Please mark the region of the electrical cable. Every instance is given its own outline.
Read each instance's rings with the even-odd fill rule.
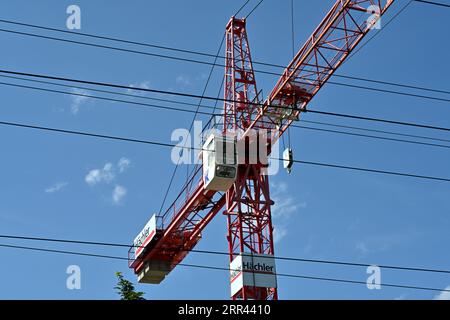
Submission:
[[[222,47],[225,40],[226,34],[224,33],[217,51],[216,57],[213,64],[211,68],[201,96],[194,115],[189,128],[188,132],[190,133],[194,125],[196,117],[199,111],[202,102],[209,84],[213,72],[217,61],[217,57],[220,53]],[[164,194],[163,200],[159,210],[159,214],[162,211],[169,193],[172,185],[181,159],[181,155],[177,158],[177,162],[172,173],[169,183],[166,190]],[[183,145],[184,148],[188,140],[186,139]],[[180,152],[184,152],[183,148]]]
[[[431,1],[419,0],[413,0],[416,2],[432,5],[439,6],[443,7],[450,8],[450,4],[446,4],[438,2]]]
[[[450,142],[450,139],[445,139],[427,136],[410,134],[403,133],[384,130],[372,129],[363,127],[344,125],[333,123],[318,121],[312,121],[308,120],[300,119],[300,123],[307,123],[319,125],[335,127],[339,128],[343,128],[362,131],[378,133],[391,135],[398,136],[414,138],[423,139],[432,141],[445,142]],[[293,125],[294,127],[297,125]]]
[[[172,111],[178,111],[215,116],[213,113],[195,112],[191,110],[181,109],[167,106],[139,103],[130,101],[94,96],[86,94],[74,92],[67,92],[42,88],[0,82],[0,85],[4,85],[49,92],[83,97],[88,98],[104,100],[108,101],[119,102],[136,105]],[[352,136],[363,137],[381,140],[414,144],[435,147],[446,148],[450,148],[450,146],[440,144],[428,143],[402,139],[398,139],[369,135],[341,131],[310,127],[299,125],[291,125],[291,127],[333,133],[342,134]],[[110,91],[90,89],[91,88],[81,87],[90,90],[104,92],[114,94],[118,94],[136,97],[141,97],[136,95],[123,94]],[[45,81],[37,81],[39,82],[50,83]],[[420,136],[416,136],[414,137],[425,138]],[[32,82],[37,80],[28,80]],[[161,101],[165,99],[157,99]],[[450,141],[444,139],[439,140]],[[180,102],[174,101],[177,103],[182,103]],[[65,84],[60,86],[66,86]],[[431,137],[426,139],[432,139]],[[289,142],[288,141],[290,147],[290,140]],[[57,84],[51,83],[57,85]]]
[[[0,19],[0,22],[8,24],[23,26],[33,28],[50,31],[59,32],[72,35],[83,36],[98,39],[124,43],[154,48],[171,51],[196,55],[215,58],[215,54],[191,50],[177,48],[165,46],[122,39],[105,36],[91,34],[71,31],[38,25],[15,21],[10,20]],[[416,86],[412,85],[366,78],[351,76],[335,73],[332,77],[336,77],[366,82],[407,88],[446,94],[450,94],[450,91],[423,87],[421,86]],[[254,65],[259,65],[284,69],[286,69],[286,66],[271,63],[256,61],[252,61]],[[255,70],[255,73],[264,73],[272,75],[281,76],[281,74],[279,73],[266,72],[261,70]],[[219,54],[218,58],[225,59],[225,56],[220,56]],[[196,63],[206,63],[203,61],[196,61]],[[170,57],[170,59],[177,59],[177,57]],[[218,66],[224,66],[223,64]]]
[[[43,84],[81,90],[85,91],[89,91],[109,94],[141,99],[158,101],[191,106],[197,107],[198,104],[191,103],[184,101],[173,100],[169,99],[165,99],[134,94],[120,92],[114,91],[104,90],[81,86],[70,85],[48,81],[39,80],[35,80],[27,78],[12,76],[0,75],[1,78],[5,78],[24,81],[29,82]],[[200,105],[204,108],[212,109],[214,114],[214,107],[207,105]],[[131,87],[126,91],[133,91],[133,87]]]
[[[246,6],[250,1],[251,0],[246,0],[245,2],[238,10],[234,15],[235,16],[237,16]]]
[[[116,102],[121,102],[154,108],[175,111],[180,111],[198,114],[199,112],[195,112],[190,110],[175,108],[168,106],[144,104],[130,101],[120,100],[94,96],[82,93],[72,92],[67,92],[36,87],[25,86],[21,85],[0,82],[0,85],[4,85],[55,93],[70,95]],[[428,143],[402,139],[398,139],[369,135],[355,133],[336,130],[331,130],[320,128],[309,127],[301,125],[291,125],[292,128],[299,128],[318,131],[341,134],[389,141],[407,143],[435,147],[446,148],[450,148],[450,146],[440,144]],[[44,81],[34,80],[17,77],[4,76],[0,75],[0,77],[4,77],[54,85],[66,87],[82,89],[83,90],[90,90],[104,93],[121,95],[138,98],[154,99],[162,101],[166,101],[174,103],[198,106],[198,105],[171,100],[146,97],[136,95],[120,93],[112,91],[99,90],[83,87],[72,86]],[[442,139],[438,139],[413,135],[407,135],[382,131],[382,133],[409,136],[425,139],[450,142],[450,140]],[[331,126],[344,127],[361,130],[378,132],[380,130],[371,130],[362,128],[358,128],[346,126],[341,126],[330,124],[326,124]],[[206,113],[200,112],[202,114],[210,115],[213,117],[217,115],[213,113]],[[201,105],[202,107],[213,108],[209,106]],[[289,138],[288,146],[290,147],[290,140]],[[303,120],[301,122],[307,122],[309,121]],[[314,123],[314,120],[309,122]]]
[[[378,35],[380,34],[382,30],[383,30],[391,23],[403,13],[410,5],[414,0],[408,0],[410,1],[398,11],[384,26],[383,28],[379,29],[364,43],[348,57],[346,61],[350,60],[351,58],[359,52],[371,41]]]
[[[264,0],[260,0],[256,6],[250,11],[244,19],[247,20],[260,5],[261,5]]]
[[[392,265],[360,263],[333,260],[317,259],[310,259],[294,257],[274,256],[272,257],[277,260],[296,262],[302,262],[320,264],[326,264],[359,267],[367,267],[375,265],[382,269],[389,269],[403,271],[410,271],[432,273],[450,274],[450,270],[431,268],[423,268],[400,266]],[[126,244],[107,242],[86,241],[40,237],[17,236],[0,234],[0,238],[5,239],[21,240],[45,242],[50,242],[70,244],[90,245],[99,246],[125,248],[131,248],[130,244]],[[203,254],[222,255],[229,256],[228,252],[208,250],[199,250],[193,249],[188,252]],[[243,255],[252,255],[248,253],[243,253]]]
[[[195,111],[187,109],[159,105],[133,101],[111,98],[97,96],[81,93],[73,92],[69,92],[51,89],[42,88],[30,86],[15,84],[10,83],[0,82],[0,85],[15,87],[34,90],[46,92],[55,93],[86,98],[101,100],[113,102],[118,102],[126,104],[158,109],[189,113],[195,113]],[[199,111],[196,113],[210,116],[214,114],[211,113],[203,112],[204,111]]]
[[[31,251],[63,254],[72,255],[92,257],[115,260],[130,260],[124,257],[103,255],[89,253],[61,250],[23,246],[0,244],[0,247],[5,248],[25,250]],[[361,281],[326,277],[308,276],[304,275],[280,273],[276,272],[273,276],[284,277],[312,280],[332,282],[367,285],[367,281]],[[444,292],[450,292],[450,289],[442,289],[430,287],[414,286],[400,284],[384,283],[377,283],[373,285],[378,285],[387,287],[427,291]],[[179,263],[178,266],[214,270],[220,270],[229,272],[236,271],[243,271],[239,269],[234,270],[229,268],[195,264]],[[250,273],[254,271],[246,271],[244,271]]]
[[[317,128],[300,125],[290,125],[294,128],[298,128],[316,131],[324,132],[333,133],[352,136],[359,137],[367,138],[397,142],[413,144],[428,146],[433,147],[446,148],[450,148],[450,145],[436,144],[432,143],[428,143],[422,142],[403,139],[390,138],[364,134],[360,134],[351,132],[347,132],[336,130],[325,129],[321,128]]]
[[[405,126],[409,126],[430,129],[444,131],[450,131],[450,128],[428,125],[383,119],[359,116],[315,110],[309,110],[308,108],[307,112],[331,116],[349,118],[369,121],[380,122]],[[0,73],[10,74],[30,77],[39,78],[62,81],[108,87],[123,89],[130,89],[129,86],[122,85],[102,82],[89,81],[83,80],[60,77],[38,74],[20,72],[0,69]],[[207,96],[202,96],[197,94],[193,94],[178,92],[136,87],[132,89],[138,91],[186,97],[193,98],[202,98],[206,100],[220,101],[227,102],[237,103],[240,101],[235,101],[222,98]],[[266,106],[262,103],[248,102],[249,105]],[[272,107],[282,109],[288,108],[284,106],[269,105]]]
[[[168,147],[181,147],[174,144],[154,141],[126,138],[117,136],[105,135],[92,133],[79,131],[54,128],[26,124],[13,122],[0,121],[0,125],[31,129],[77,135],[83,136],[87,136],[106,139],[147,144]],[[295,160],[294,158],[293,162],[307,165],[325,167],[349,170],[363,172],[375,173],[380,174],[406,177],[420,179],[446,182],[450,182],[450,178],[420,175],[416,174],[399,172],[390,171],[375,169],[348,166],[335,164],[300,160]],[[185,147],[182,149],[197,150],[202,151],[202,148]],[[284,161],[282,158],[278,158],[270,157],[271,160]]]
[[[81,86],[67,85],[53,82],[30,79],[19,77],[0,75],[0,77],[26,81],[36,83],[47,84],[64,87],[82,90],[88,90],[96,92],[111,94],[130,97],[144,99],[160,101],[193,106],[199,106],[196,104],[174,100],[157,98],[123,93],[112,91],[96,89]],[[405,134],[381,130],[377,130],[365,128],[343,125],[313,121],[310,121],[301,119],[301,122],[315,124],[358,130],[387,134],[392,135],[416,138],[444,142],[450,142],[450,140],[417,135]],[[364,135],[354,134],[347,132],[308,127],[296,125],[290,125],[294,128],[301,128],[329,132],[333,132],[343,134],[347,134],[364,137]],[[381,139],[400,142],[421,144],[431,146],[435,145],[433,144],[421,143],[416,141],[396,139],[392,139],[383,137],[366,135],[368,138]],[[217,100],[214,106],[201,105],[201,107],[213,109],[212,117],[219,116],[214,113],[217,106]],[[85,94],[73,92],[56,92],[65,94],[85,97]],[[220,87],[218,97],[223,87],[224,79],[222,79],[222,83]],[[438,144],[438,147],[446,147],[448,146]],[[42,89],[37,87],[33,87],[30,89]],[[165,108],[167,107],[158,105],[159,108]],[[8,83],[7,85],[15,86],[16,85]]]
[[[41,38],[79,44],[113,50],[139,54],[161,58],[165,58],[173,60],[177,60],[185,62],[190,62],[199,64],[203,64],[213,66],[218,66],[225,67],[225,65],[197,60],[177,57],[160,54],[151,53],[127,49],[83,42],[52,37],[44,36],[33,34],[9,30],[1,29],[0,28],[0,32],[8,32],[16,34],[25,35]],[[425,99],[429,99],[446,102],[450,102],[450,100],[442,98],[408,93],[391,90],[387,90],[376,88],[371,87],[359,86],[343,83],[332,81],[328,81],[327,84],[338,85],[353,88],[359,89],[363,89],[380,92],[400,95],[405,96],[409,96],[417,98]],[[260,73],[273,75],[280,76],[280,74],[271,72],[265,71],[254,70],[255,73]]]

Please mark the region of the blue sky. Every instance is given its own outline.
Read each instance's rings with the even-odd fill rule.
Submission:
[[[170,160],[170,149],[0,126],[1,159],[0,233],[111,242],[130,243],[152,214],[158,210],[174,166]],[[282,172],[272,178],[272,193],[275,201],[274,218],[281,239],[277,239],[276,255],[450,269],[448,251],[450,219],[450,185],[446,183],[295,165],[291,175]],[[105,35],[213,53],[217,51],[227,20],[244,1],[141,1],[126,2],[98,1],[4,1],[0,3],[1,18],[65,29],[67,5],[78,4],[82,13],[82,32]],[[31,38],[0,32],[1,50],[1,68],[200,94],[210,67]],[[449,66],[447,62],[449,46],[444,37],[449,11],[414,2],[404,13],[338,71],[342,74],[448,89]],[[174,129],[189,127],[192,115],[32,91],[0,85],[2,100],[1,121],[12,121],[168,142]],[[0,248],[0,298],[51,299],[114,299],[115,271],[122,271],[131,281],[135,278],[125,262]],[[296,129],[291,134],[294,158],[438,176],[449,177],[449,150]],[[314,98],[309,108],[450,127],[450,110],[446,103],[328,85]],[[289,0],[266,0],[248,21],[248,34],[254,60],[286,65],[291,57],[291,42]],[[150,299],[229,299],[228,273],[178,267],[158,286],[137,286]],[[364,286],[280,278],[279,293],[281,299],[433,299],[438,293],[389,288],[369,290]],[[298,49],[335,1],[296,0],[296,45]],[[365,269],[305,264],[279,261],[278,272],[296,274],[366,280]],[[383,270],[382,282],[444,288],[450,285],[449,276]],[[226,251],[226,219],[219,214],[205,231],[197,249]],[[449,138],[443,133],[309,115],[305,119]],[[53,244],[53,248],[126,256],[126,250],[115,248],[84,247]],[[227,267],[227,257],[190,254],[184,262]],[[66,268],[70,265],[81,266],[82,290],[68,290]],[[257,74],[258,85],[266,94],[277,81],[273,76]],[[216,96],[224,69],[216,68],[207,94]],[[406,1],[398,0],[385,18],[392,16]],[[171,198],[183,182],[184,174],[176,178]],[[1,240],[1,244],[45,245],[36,243]],[[2,24],[1,28],[20,29]]]

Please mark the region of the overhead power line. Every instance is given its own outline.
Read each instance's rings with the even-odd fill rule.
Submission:
[[[150,104],[124,100],[95,96],[85,93],[61,91],[31,86],[27,86],[11,83],[0,82],[1,85],[16,87],[47,92],[102,100],[114,102],[118,102],[152,108],[173,111],[179,111],[197,114],[215,116],[219,116],[218,114],[203,112],[196,110],[182,109],[169,106]],[[358,137],[389,141],[403,143],[414,144],[432,147],[446,148],[450,148],[450,146],[436,143],[429,143],[417,141],[402,139],[391,138],[379,136],[336,130],[332,130],[314,127],[310,127],[302,125],[290,125],[294,128],[312,130]],[[214,109],[214,107],[200,104],[193,104],[167,99],[154,98],[105,90],[92,89],[92,88],[67,85],[52,82],[28,79],[19,77],[6,76],[0,75],[2,77],[17,79],[34,82],[72,88],[76,88],[84,90],[90,90],[97,92],[119,95],[136,98],[155,100],[168,102],[206,108],[210,109]],[[430,140],[450,142],[450,140],[433,138],[414,135],[409,135],[377,130],[373,130],[348,126],[335,125],[331,124],[327,124],[325,125],[368,131],[380,132],[386,134],[391,134],[418,138]],[[314,123],[314,121],[310,121],[302,120],[302,122],[309,123],[307,122]]]
[[[450,270],[431,268],[424,268],[400,266],[393,265],[360,263],[343,261],[320,259],[310,259],[295,257],[275,256],[272,257],[277,260],[296,262],[302,262],[318,264],[325,264],[346,266],[359,267],[367,267],[375,265],[383,269],[389,269],[403,271],[409,271],[433,273],[437,273],[450,274]],[[70,244],[74,244],[98,246],[110,247],[127,248],[132,247],[128,244],[124,244],[111,242],[84,241],[80,240],[59,239],[55,238],[39,237],[17,236],[0,234],[0,238],[5,239],[22,240],[42,242],[49,242]],[[188,251],[193,253],[206,254],[229,256],[229,252],[206,250],[199,250],[193,249]],[[252,255],[248,253],[243,253],[243,255]]]
[[[59,250],[44,248],[3,244],[0,244],[0,247],[14,249],[42,252],[54,253],[71,255],[91,257],[114,260],[120,260],[125,261],[130,259],[125,257],[105,255],[65,250]],[[367,285],[367,281],[363,281],[326,277],[306,276],[306,275],[278,273],[273,274],[279,277],[284,277],[300,279],[322,281],[353,284]],[[388,283],[376,283],[379,285],[387,287],[427,291],[442,292],[450,292],[450,290],[430,287],[416,286]],[[219,270],[228,272],[233,271],[242,271],[240,270],[234,270],[229,268],[196,264],[179,263],[178,266],[184,267],[214,270]],[[251,271],[245,271],[250,273]]]
[[[66,39],[49,36],[41,35],[30,33],[17,31],[13,30],[3,29],[0,28],[0,32],[10,33],[12,34],[23,35],[38,38],[63,42],[99,48],[111,50],[136,54],[155,57],[168,59],[181,61],[199,64],[212,65],[212,63],[193,59],[177,57],[168,55],[147,52],[130,49],[122,48],[99,44]]]
[[[210,81],[219,55],[222,47],[224,43],[226,36],[225,32],[222,38],[215,58],[214,63],[211,67],[207,80],[203,89],[203,91],[198,103],[195,114],[194,115],[191,122],[188,132],[190,133],[193,127],[202,102],[207,90]],[[175,177],[179,164],[181,157],[179,157],[173,171],[168,185],[164,194],[162,202],[159,210],[159,214],[162,211],[169,193]],[[183,146],[185,146],[187,142],[187,140],[186,139]]]
[[[420,86],[405,84],[394,82],[380,80],[357,77],[339,74],[334,73],[332,77],[337,77],[352,80],[354,80],[366,82],[380,84],[399,87],[403,87],[403,88],[419,90],[445,94],[450,94],[450,91],[431,88]]]
[[[240,7],[234,15],[235,16],[237,16],[246,6],[250,1],[251,0],[246,0],[244,4]]]
[[[79,36],[89,37],[89,38],[112,41],[120,43],[130,44],[175,52],[202,56],[210,58],[215,58],[216,55],[212,53],[208,53],[194,50],[189,50],[178,48],[148,43],[134,41],[123,39],[80,32],[76,32],[55,28],[15,21],[10,20],[0,19],[0,22],[8,24],[23,26],[33,28],[50,31]],[[352,76],[335,73],[333,77],[343,78],[348,79],[367,82],[407,88],[446,94],[450,94],[450,91],[431,88],[394,82]],[[256,65],[286,69],[285,65],[264,62],[253,60],[252,63]],[[255,70],[256,73],[264,73],[279,76],[282,74],[280,73],[265,72],[261,70]],[[218,58],[225,59],[225,56],[219,55]],[[206,61],[197,61],[199,62],[206,63]],[[178,57],[170,57],[174,59]],[[211,62],[206,64],[211,65]],[[223,64],[218,66],[224,66]]]
[[[26,246],[21,246],[5,244],[0,244],[0,247],[6,248],[21,249],[33,251],[55,253],[72,255],[81,256],[92,257],[110,259],[120,260],[124,260],[128,258],[116,257],[118,256],[105,255],[89,253],[72,251],[41,248],[32,247]]]
[[[450,4],[446,4],[439,2],[430,1],[418,0],[414,0],[415,2],[427,4],[432,5],[443,7],[450,8]]]
[[[253,13],[262,3],[265,0],[260,0],[255,6],[247,15],[245,18],[246,19],[248,19]]]
[[[421,124],[415,123],[411,123],[399,121],[377,118],[370,117],[358,116],[347,114],[338,113],[321,111],[319,110],[309,110],[306,112],[311,113],[312,113],[331,116],[347,118],[354,119],[363,120],[386,123],[398,125],[415,127],[443,131],[450,131],[450,128],[428,125]]]
[[[166,102],[188,106],[198,107],[198,104],[175,100],[152,97],[122,92],[106,90],[97,89],[89,87],[72,85],[48,81],[36,80],[28,78],[12,76],[0,75],[1,78],[4,78],[18,80],[29,82],[49,85],[68,88],[102,93],[128,97],[155,101]],[[202,103],[201,107],[214,110],[214,106],[204,105]],[[73,93],[82,95],[82,93],[72,92],[67,92],[68,95]],[[132,86],[127,91],[131,92],[134,90]],[[33,90],[40,87],[31,87]],[[12,82],[7,84],[13,84]]]
[[[378,92],[394,94],[399,95],[412,97],[426,99],[445,102],[450,102],[450,99],[445,98],[441,98],[423,95],[418,94],[408,93],[397,91],[384,89],[367,87],[365,86],[356,85],[344,83],[339,83],[331,81],[330,84],[346,87],[352,88],[361,89]]]
[[[414,0],[409,0],[397,13],[390,18],[388,22],[383,25],[383,28],[376,30],[376,31],[366,42],[361,45],[348,57],[347,61],[349,60],[355,55],[359,52],[371,41],[383,31],[381,30],[385,30],[388,25],[389,25],[405,11],[410,5],[413,1]]]
[[[400,176],[414,178],[441,181],[446,182],[450,182],[450,178],[433,177],[429,176],[420,175],[390,171],[358,167],[353,167],[349,166],[339,165],[328,163],[324,163],[308,161],[298,160],[293,160],[294,163],[304,164],[316,166],[326,167],[339,169],[343,169],[355,171],[368,172],[389,175]],[[272,159],[281,161],[284,159],[278,158],[272,158]]]
[[[444,131],[450,131],[450,128],[414,123],[367,117],[338,113],[321,111],[319,110],[309,110],[308,108],[307,112],[331,116],[349,118],[369,121],[380,122],[399,125],[423,128]],[[62,77],[21,72],[0,69],[0,73],[10,74],[22,76],[69,82],[85,84],[97,86],[110,87],[118,89],[124,89],[129,90],[130,86],[109,83],[74,79]],[[229,102],[234,103],[240,103],[240,101],[226,99],[222,98],[185,93],[173,91],[159,90],[155,89],[135,87],[133,90],[138,91],[185,97],[192,98],[201,98],[205,100]],[[264,106],[264,103],[248,102],[249,105]],[[287,107],[283,106],[271,105],[273,107],[282,109]]]
[[[344,125],[333,123],[318,121],[314,121],[301,119],[299,123],[307,123],[325,126],[329,126],[333,127],[349,129],[362,131],[369,132],[378,133],[397,136],[422,139],[431,141],[446,142],[450,142],[450,139],[445,139],[427,136],[410,134],[403,133],[384,130],[374,129],[369,128],[365,127],[354,126]]]
[[[20,80],[35,83],[45,84],[70,88],[110,94],[135,98],[159,101],[192,106],[197,107],[198,104],[189,103],[189,102],[158,98],[106,90],[97,89],[81,86],[69,85],[53,82],[29,79],[29,78],[10,76],[0,75],[0,77],[11,79]],[[406,134],[402,133],[383,130],[378,130],[366,128],[322,122],[305,120],[301,118],[301,123],[308,123],[349,129],[370,132],[406,137],[413,138],[423,139],[431,141],[446,142],[450,142],[450,140],[419,135]],[[409,140],[395,139],[377,136],[356,134],[349,132],[342,131],[321,129],[321,128],[308,127],[297,125],[290,125],[294,128],[301,128],[326,132],[357,136],[391,141],[398,142],[402,142],[423,145],[441,147],[449,147],[446,145],[425,143]],[[214,112],[217,106],[217,100],[216,102],[216,106],[212,106],[200,104],[201,107],[214,110],[210,115],[215,116]],[[85,97],[86,94],[74,92],[55,92],[58,93],[63,93],[69,95],[80,96]],[[165,109],[167,106],[158,105],[154,107]],[[30,87],[30,89],[39,90],[42,88],[36,87]],[[4,84],[14,86],[15,84],[10,83]],[[176,111],[171,108],[166,110]],[[134,102],[130,101],[128,102],[134,104]],[[129,91],[133,91],[131,87]],[[26,90],[29,87],[25,87]]]
[[[46,127],[13,122],[0,121],[0,125],[7,126],[32,129],[53,132],[76,135],[93,137],[114,140],[128,142],[132,142],[173,148],[175,147],[187,150],[197,150],[202,151],[202,148],[185,147],[181,147],[175,144],[155,141],[135,139],[127,138],[116,136],[98,134],[87,132]],[[315,166],[342,169],[355,171],[366,172],[389,175],[437,181],[446,182],[450,182],[450,178],[420,175],[409,173],[398,172],[374,169],[358,167],[347,166],[335,164],[300,160],[293,160],[293,162]],[[271,157],[270,160],[284,161],[284,159]]]
[[[169,106],[165,106],[140,102],[133,101],[104,97],[97,96],[81,93],[73,92],[69,92],[51,89],[37,87],[10,83],[0,82],[0,85],[29,89],[46,92],[61,94],[73,96],[77,96],[87,98],[107,101],[114,102],[118,102],[126,104],[157,109],[168,110],[180,112],[201,114],[210,116],[214,114],[201,111],[196,112],[192,110],[182,108],[178,108]]]
[[[361,134],[352,132],[347,132],[343,131],[326,129],[320,128],[311,127],[300,125],[291,125],[291,127],[304,129],[323,132],[339,134],[358,137],[389,141],[396,142],[413,144],[442,148],[450,148],[450,145],[436,144],[409,140],[384,137],[365,134]]]
[[[112,47],[112,46],[66,39],[12,30],[4,29],[0,29],[0,32],[22,35],[69,43],[119,51],[162,58],[212,66],[216,66],[225,67],[225,65],[217,63],[193,59],[140,51],[126,48]],[[377,88],[362,86],[355,86],[350,84],[332,81],[326,83],[333,85],[338,85],[358,89],[363,89],[418,98],[424,99],[428,99],[445,102],[450,102],[450,99],[429,96],[391,90],[385,90]],[[333,74],[337,77],[372,83],[401,87],[408,89],[422,90],[437,93],[450,94],[450,92],[445,90],[434,89],[417,86],[385,81],[369,79],[343,75]],[[210,57],[216,57],[212,54],[193,51],[137,42],[101,36],[92,35],[83,33],[77,33],[75,34],[89,37],[134,44],[137,45],[155,47],[159,49],[169,50],[186,53],[202,55]],[[5,20],[0,19],[0,22],[8,23],[48,30],[74,34],[65,30],[58,29]],[[259,70],[254,70],[255,73],[267,74],[279,77],[282,73]],[[281,68],[285,69],[285,66],[267,63],[263,63],[253,62],[256,64]],[[217,58],[225,59],[225,57],[218,55]],[[352,54],[356,54],[357,51]]]

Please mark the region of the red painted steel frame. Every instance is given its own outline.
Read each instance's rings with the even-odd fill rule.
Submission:
[[[237,179],[234,184],[226,193],[226,213],[228,224],[229,258],[231,263],[239,254],[248,253],[273,255],[274,251],[271,215],[271,201],[269,191],[269,183],[268,176],[262,174],[262,165],[258,164],[239,164]],[[223,132],[236,131],[240,129],[244,131],[248,129],[254,118],[256,106],[247,102],[254,102],[259,103],[255,79],[247,36],[245,20],[232,17],[228,24],[226,31],[226,49],[224,123]],[[250,299],[255,300],[278,299],[276,288],[268,288],[243,286],[240,290],[233,295],[231,299]]]
[[[378,16],[380,19],[395,0],[338,0],[285,70],[265,102],[264,106],[258,110],[258,114],[249,129],[259,127],[264,122],[268,128],[268,121],[277,130],[273,132],[272,143],[276,141],[299,116],[302,111],[306,111],[307,106],[311,100],[348,57],[353,50],[376,23],[379,19],[373,19],[376,15],[371,15],[367,8],[379,8]],[[292,117],[282,119],[281,114],[286,111],[287,107],[292,108]]]
[[[236,102],[224,102],[224,132],[238,128],[246,130],[246,134],[259,129],[274,129],[270,138],[272,145],[280,137],[307,106],[311,100],[339,67],[370,30],[376,20],[369,22],[367,8],[374,5],[379,7],[381,17],[395,0],[338,0],[285,70],[262,107],[247,103],[259,101],[245,28],[245,20],[232,18],[227,26],[226,76],[225,98]],[[201,232],[223,206],[227,204],[228,234],[230,249],[230,260],[239,252],[251,252],[273,254],[272,229],[270,218],[270,207],[271,203],[267,176],[261,175],[260,165],[240,165],[237,182],[225,195],[214,191],[204,190],[200,167],[164,214],[158,220],[158,227],[163,230],[163,234],[154,247],[146,252],[142,260],[131,260],[130,265],[137,274],[143,268],[143,262],[153,259],[169,261],[172,268],[176,266],[196,244],[200,240]],[[232,297],[236,299],[256,299],[277,298],[277,289],[245,288]],[[190,192],[187,186],[199,180],[194,192]],[[291,114],[287,117],[284,112],[290,107]]]

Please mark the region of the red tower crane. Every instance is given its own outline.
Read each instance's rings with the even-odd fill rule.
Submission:
[[[201,238],[201,232],[223,207],[227,218],[230,267],[231,299],[278,299],[274,253],[273,229],[271,215],[272,200],[270,196],[269,177],[266,173],[267,164],[259,159],[254,162],[248,161],[249,154],[244,152],[244,161],[237,162],[233,151],[234,160],[216,163],[214,154],[223,146],[233,146],[233,140],[226,138],[228,134],[237,130],[243,132],[238,141],[247,141],[247,145],[254,143],[252,133],[262,131],[267,132],[264,141],[267,154],[293,121],[297,121],[311,100],[372,28],[379,26],[380,18],[395,0],[337,0],[329,12],[286,68],[266,100],[261,101],[257,90],[250,49],[247,36],[245,19],[231,18],[226,27],[226,42],[225,81],[222,137],[213,137],[206,142],[203,153],[203,167],[198,167],[175,200],[162,215],[154,215],[136,238],[129,253],[130,265],[138,276],[139,283],[160,283],[164,278],[195,246]]]

